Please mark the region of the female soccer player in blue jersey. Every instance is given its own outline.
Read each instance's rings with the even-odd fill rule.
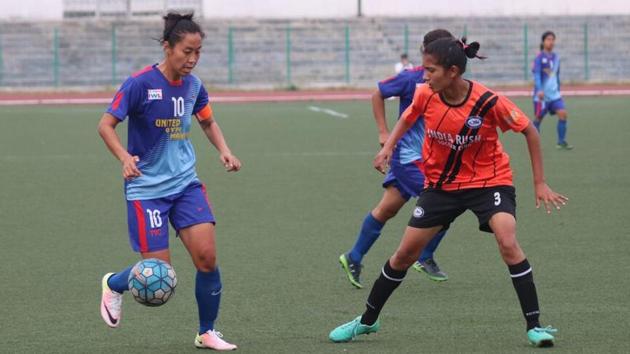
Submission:
[[[165,23],[161,42],[164,53],[164,60],[135,73],[124,82],[100,122],[98,130],[108,149],[122,163],[122,174],[125,180],[129,235],[132,248],[144,258],[157,258],[170,263],[168,220],[188,251],[197,270],[195,289],[199,315],[200,327],[194,342],[196,347],[220,350],[235,350],[236,346],[223,340],[221,334],[214,329],[214,322],[217,318],[222,287],[219,270],[216,264],[215,221],[204,185],[199,181],[195,169],[195,154],[189,137],[193,114],[210,141],[218,151],[222,163],[228,172],[240,170],[242,164],[231,152],[214,118],[207,93],[199,78],[191,74],[200,57],[204,32],[190,15],[171,13],[164,17]],[[107,273],[102,280],[101,315],[109,327],[119,327],[121,318],[122,293],[128,289],[128,278],[131,266],[117,273]],[[127,150],[123,147],[114,128],[129,116]]]
[[[553,51],[555,44],[556,37],[553,31],[547,31],[543,33],[541,40],[541,51],[534,60],[533,70],[534,82],[534,92],[533,96],[535,115],[534,125],[540,132],[540,126],[544,117],[548,113],[558,115],[557,130],[557,149],[569,150],[573,148],[565,139],[567,128],[567,112],[560,91],[560,57]]]
[[[401,140],[397,146],[388,171],[383,182],[384,193],[381,199],[374,209],[365,216],[355,243],[352,249],[338,258],[351,284],[358,288],[362,288],[360,281],[361,263],[362,259],[380,235],[382,229],[387,221],[395,216],[407,201],[412,197],[417,197],[423,189],[424,183],[424,176],[420,169],[422,158],[421,152],[424,135],[424,123],[422,119],[418,119],[414,129],[410,129]],[[372,96],[373,112],[379,133],[379,142],[382,146],[389,136],[385,113],[384,100],[390,97],[400,97],[399,116],[405,111],[412,101],[417,84],[423,83],[424,70],[421,66],[409,70],[405,70],[393,77],[378,83],[378,88]],[[426,273],[430,279],[437,281],[444,281],[448,279],[447,274],[441,271],[434,258],[434,253],[446,232],[440,232],[423,251],[418,260],[413,266],[416,270]],[[423,39],[423,47],[440,38],[449,38],[453,37],[449,31],[442,29],[437,29],[427,33]]]

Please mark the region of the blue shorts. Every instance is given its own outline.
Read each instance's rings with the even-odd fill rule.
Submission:
[[[534,101],[534,109],[535,115],[538,119],[542,119],[548,112],[551,115],[555,115],[557,111],[566,109],[565,104],[562,98],[560,98],[550,102],[540,101]]]
[[[199,223],[215,223],[215,219],[206,193],[205,186],[198,181],[194,181],[181,192],[177,194],[161,198],[146,200],[127,200],[127,210],[129,237],[131,246],[135,252],[151,252],[168,249],[169,245],[169,238],[168,219],[177,232],[182,229]]]
[[[405,164],[401,164],[399,160],[395,159],[392,159],[388,173],[386,175],[382,185],[385,188],[392,186],[396,187],[399,191],[404,199],[408,200],[412,197],[418,197],[424,188],[424,182],[425,178],[420,169],[420,160],[417,160],[411,163]]]

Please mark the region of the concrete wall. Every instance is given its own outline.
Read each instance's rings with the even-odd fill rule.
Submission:
[[[438,27],[446,28],[458,35],[466,33],[471,40],[478,40],[482,46],[481,53],[489,57],[486,61],[473,60],[469,64],[468,77],[492,84],[521,84],[531,81],[531,62],[536,54],[542,32],[550,28],[557,33],[557,52],[562,56],[561,76],[564,82],[630,82],[630,16],[584,16],[580,17],[459,17],[443,18],[431,17],[335,19],[269,20],[244,19],[236,20],[206,19],[201,23],[207,35],[201,60],[195,72],[210,86],[233,88],[278,88],[293,85],[300,87],[374,87],[375,82],[393,74],[393,67],[401,51],[408,50],[412,61],[419,65],[419,45],[425,32]],[[162,59],[162,52],[156,40],[160,35],[162,22],[145,21],[130,21],[0,22],[0,87],[89,86],[117,86],[130,73]]]
[[[545,16],[630,14],[630,1],[626,0],[537,0],[517,1],[495,0],[459,0],[437,1],[407,0],[362,0],[363,13],[367,16],[430,16],[434,17],[503,16]],[[241,18],[245,17],[258,18],[342,18],[352,17],[357,14],[357,0],[319,0],[307,1],[285,0],[203,0],[204,16],[208,18]],[[63,0],[21,0],[18,7],[14,0],[0,0],[0,19],[61,20],[63,13]]]

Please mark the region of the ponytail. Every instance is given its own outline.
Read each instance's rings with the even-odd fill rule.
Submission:
[[[465,43],[467,42],[467,38],[466,37],[462,37],[459,41],[460,46],[461,46],[465,53],[466,57],[472,59],[477,58],[482,60],[487,58],[485,56],[481,56],[477,54],[480,48],[480,46],[479,42],[473,42],[469,44]]]
[[[162,44],[167,43],[171,46],[173,46],[181,40],[186,33],[199,33],[203,39],[205,35],[200,26],[200,25],[193,20],[194,13],[182,14],[174,12],[170,12],[165,16],[163,17],[164,23],[164,28],[162,38],[158,41]]]
[[[424,47],[423,54],[432,56],[436,59],[437,63],[447,69],[453,66],[458,66],[461,75],[465,72],[468,58],[486,59],[486,57],[477,55],[481,45],[477,42],[473,42],[468,45],[466,37],[459,39],[452,37],[449,38],[440,38],[428,44]]]

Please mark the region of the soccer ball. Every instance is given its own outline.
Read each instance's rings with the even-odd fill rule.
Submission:
[[[164,304],[173,296],[177,283],[177,279],[174,269],[167,263],[158,259],[152,258],[142,260],[134,265],[129,275],[128,283],[130,291],[136,301],[146,306],[160,306]]]

